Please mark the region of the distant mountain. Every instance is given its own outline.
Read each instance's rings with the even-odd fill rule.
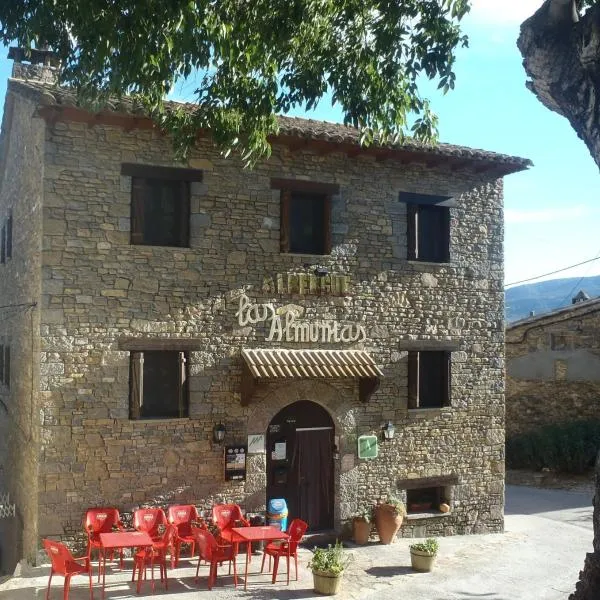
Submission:
[[[558,279],[512,287],[505,292],[506,301],[505,311],[507,323],[530,316],[532,310],[537,316],[555,309],[570,305],[572,299],[580,290],[584,290],[591,298],[600,297],[600,275],[582,278],[578,277]]]

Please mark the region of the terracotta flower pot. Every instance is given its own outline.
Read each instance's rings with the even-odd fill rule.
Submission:
[[[397,512],[393,505],[385,504],[380,504],[375,509],[375,523],[381,544],[390,544],[394,541],[395,537],[403,522],[403,515]]]
[[[369,538],[372,527],[372,523],[360,517],[355,517],[353,520],[353,539],[356,544],[362,545],[367,543]]]

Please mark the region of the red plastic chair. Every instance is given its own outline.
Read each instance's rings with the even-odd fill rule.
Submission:
[[[167,519],[164,511],[160,508],[141,508],[135,510],[133,516],[133,525],[134,529],[148,533],[153,540],[157,540],[162,537],[159,532],[159,527],[167,525]]]
[[[175,540],[175,566],[178,566],[180,554],[180,548],[182,543],[187,543],[191,545],[191,557],[194,558],[196,538],[192,535],[192,523],[199,518],[197,510],[194,505],[178,505],[176,506],[170,506],[168,510],[168,519],[169,523],[174,524],[177,528],[177,536]]]
[[[237,572],[234,549],[232,545],[228,544],[218,544],[214,536],[206,529],[194,528],[193,532],[198,545],[199,557],[196,573],[195,581],[198,582],[198,575],[201,561],[203,560],[209,563],[208,589],[211,590],[217,576],[218,566],[225,562],[229,562],[229,573],[231,573],[231,565],[233,562],[234,580],[234,584],[237,588]]]
[[[91,560],[91,551],[95,548],[99,550],[101,547],[99,533],[110,533],[115,529],[122,530],[123,528],[118,509],[109,507],[87,509],[84,519],[84,527],[88,537],[87,554]],[[98,553],[98,581],[100,578],[100,572],[101,568],[100,559],[100,550]],[[123,569],[123,551],[121,548],[120,553],[120,565]],[[113,558],[112,550],[109,558]]]
[[[166,556],[169,551],[173,557],[173,548],[175,540],[177,536],[177,529],[175,525],[168,524],[163,535],[157,541],[153,542],[152,548],[145,548],[140,550],[134,554],[134,563],[133,568],[132,581],[135,581],[136,569],[138,573],[138,579],[136,589],[138,594],[140,593],[142,580],[142,574],[146,580],[146,567],[149,565],[151,569],[152,591],[153,593],[155,588],[154,579],[154,564],[159,566],[161,582],[164,582],[165,588],[168,591],[167,569]]]
[[[287,532],[290,537],[288,541],[269,543],[264,550],[263,559],[261,567],[262,574],[266,557],[269,556],[269,570],[272,556],[274,560],[273,569],[272,584],[276,581],[279,559],[282,556],[286,557],[287,565],[287,583],[289,584],[290,565],[289,560],[290,556],[294,558],[295,566],[296,580],[298,580],[297,547],[307,529],[308,524],[300,519],[294,519],[288,528]]]
[[[236,504],[221,504],[213,506],[212,512],[214,524],[218,527],[220,536],[224,541],[231,543],[233,540],[233,535],[231,531],[232,527],[239,527],[250,526],[249,521],[244,518],[240,507]],[[247,543],[249,547],[247,551],[251,553],[251,544]]]
[[[53,575],[62,575],[64,578],[63,600],[68,600],[69,594],[70,582],[73,575],[79,574],[83,575],[87,574],[89,578],[90,596],[91,600],[93,600],[92,577],[92,571],[89,556],[78,558],[74,558],[69,550],[64,544],[43,538],[43,546],[51,561],[51,569],[46,596],[46,600],[49,600],[51,583]],[[84,564],[79,563],[84,560]]]

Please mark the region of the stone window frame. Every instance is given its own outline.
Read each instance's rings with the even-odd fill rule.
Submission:
[[[190,248],[191,190],[191,183],[203,181],[203,171],[197,169],[144,165],[129,163],[122,163],[121,168],[121,175],[131,177],[131,185],[130,244],[135,245]],[[180,210],[177,238],[173,243],[166,243],[166,239],[156,241],[144,239],[144,233],[142,217],[143,213],[140,209],[149,190],[153,191],[157,185],[168,188],[181,205]]]
[[[271,178],[271,189],[280,190],[280,253],[285,254],[316,256],[326,256],[332,253],[332,196],[339,194],[339,185],[335,184],[293,179]],[[292,250],[290,246],[291,231],[292,227],[291,218],[291,207],[295,194],[297,199],[305,198],[310,199],[316,199],[322,203],[323,217],[323,237],[319,242],[321,252],[307,252]]]
[[[189,373],[189,351],[171,347],[167,340],[158,340],[159,344],[147,343],[142,350],[138,349],[130,351],[129,372],[129,420],[134,421],[147,421],[184,419],[189,418],[190,406]],[[161,352],[178,353],[178,378],[179,414],[175,416],[158,415],[154,416],[142,416],[140,412],[143,404],[144,388],[144,352]]]
[[[407,260],[412,261],[437,264],[446,264],[451,262],[450,215],[450,209],[457,206],[456,200],[452,197],[448,196],[399,191],[399,201],[407,205]],[[435,230],[435,235],[429,236],[420,236],[421,226],[427,219],[429,226]],[[439,247],[428,245],[429,241],[442,239]]]
[[[413,520],[427,518],[446,517],[452,514],[454,506],[454,489],[459,483],[458,475],[454,474],[446,475],[398,480],[396,484],[400,496],[406,506],[407,512],[406,520]],[[429,509],[418,512],[408,512],[408,490],[423,489],[426,488],[439,488],[440,500],[444,500],[450,508],[449,512],[444,513],[437,509]]]

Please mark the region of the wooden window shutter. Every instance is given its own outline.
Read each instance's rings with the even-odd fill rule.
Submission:
[[[442,213],[440,219],[441,223],[440,228],[440,235],[442,247],[440,260],[443,262],[450,262],[450,208],[443,207]]]
[[[12,232],[13,222],[12,211],[8,217],[7,221],[6,244],[6,258],[12,258]]]
[[[290,214],[291,192],[288,188],[281,191],[280,212],[280,251],[283,253],[289,253],[290,249]]]
[[[186,357],[184,352],[178,352],[178,370],[179,374],[178,379],[178,416],[181,418],[186,416],[186,404],[185,400],[186,394],[186,381],[187,377],[186,362]]]
[[[6,222],[2,227],[0,238],[0,263],[3,264],[6,262]]]
[[[4,383],[4,345],[0,345],[0,383]]]
[[[180,219],[181,219],[180,226],[180,244],[184,247],[188,247],[190,242],[189,236],[190,226],[190,184],[186,181],[181,181],[179,184],[179,200],[181,204]]]
[[[444,377],[443,381],[444,387],[443,391],[444,395],[443,400],[443,406],[451,406],[451,352],[445,352],[444,355],[445,362],[444,367]]]
[[[132,177],[131,200],[131,244],[142,244],[144,241],[144,201],[148,188],[144,179],[136,177]]]
[[[10,350],[10,346],[4,346],[4,382],[7,387],[10,387],[10,365],[11,361]]]
[[[142,352],[136,352],[131,354],[130,385],[130,418],[139,420],[141,412],[141,408],[143,404],[143,366],[144,360]]]
[[[332,198],[329,194],[324,197],[323,208],[323,233],[324,237],[323,244],[324,242],[323,254],[331,254],[332,247],[331,230],[331,214]]]
[[[408,403],[407,405],[408,409],[414,409],[419,407],[419,352],[408,352]]]
[[[417,260],[419,255],[418,250],[418,205],[409,203],[407,206],[407,260]]]

